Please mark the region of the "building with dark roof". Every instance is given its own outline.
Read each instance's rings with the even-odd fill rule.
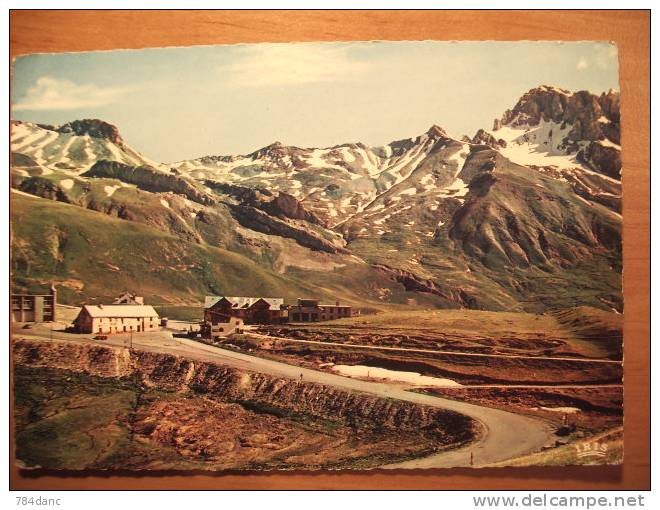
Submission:
[[[298,299],[298,304],[290,307],[288,311],[288,318],[289,322],[315,322],[340,319],[358,315],[357,311],[353,310],[352,306],[342,305],[337,301],[334,305],[330,304],[320,304],[319,300],[311,299]]]
[[[206,296],[204,310],[204,320],[212,324],[225,323],[229,322],[231,318],[240,318],[247,324],[269,324],[285,322],[287,318],[287,312],[283,298],[253,297],[211,296]]]

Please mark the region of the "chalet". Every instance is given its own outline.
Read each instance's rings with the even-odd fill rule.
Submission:
[[[204,308],[204,321],[213,324],[223,323],[229,322],[231,318],[239,318],[248,324],[261,324],[278,323],[286,321],[287,313],[283,298],[247,297],[206,296]]]
[[[56,320],[57,291],[54,285],[51,285],[49,294],[11,294],[11,322],[52,322]]]
[[[118,305],[122,304],[127,305],[144,305],[144,297],[135,295],[126,291],[113,301],[113,304]]]
[[[334,305],[326,304],[319,304],[319,300],[309,299],[298,299],[298,304],[290,307],[288,317],[290,322],[314,322],[339,319],[354,316],[359,314],[350,306],[342,305],[337,301]]]
[[[118,333],[155,331],[159,326],[159,316],[151,305],[112,305],[84,305],[74,321],[74,327],[77,332],[107,334]]]

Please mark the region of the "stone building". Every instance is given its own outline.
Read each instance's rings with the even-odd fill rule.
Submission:
[[[74,321],[74,327],[76,331],[81,333],[108,334],[134,332],[138,333],[157,330],[159,326],[159,317],[153,307],[148,305],[84,305]]]
[[[213,324],[217,324],[221,322],[227,322],[232,318],[240,318],[247,324],[268,324],[286,322],[287,312],[285,307],[283,298],[247,297],[206,296],[204,310],[204,320],[209,323]]]
[[[52,322],[56,320],[57,291],[54,285],[51,285],[49,294],[11,294],[11,322]]]
[[[203,338],[216,340],[234,334],[239,334],[243,332],[244,320],[239,318],[233,317],[226,322],[218,322],[214,324],[207,322],[203,324],[200,331]]]
[[[328,304],[320,304],[319,300],[309,299],[298,299],[298,304],[289,307],[288,316],[289,322],[314,322],[339,319],[354,316],[359,314],[351,306],[341,305],[338,300],[334,305]]]

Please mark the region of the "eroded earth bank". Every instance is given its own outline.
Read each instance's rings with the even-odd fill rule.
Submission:
[[[423,456],[465,444],[480,435],[482,426],[470,418],[448,410],[340,390],[316,383],[284,379],[207,362],[194,361],[171,355],[77,343],[18,340],[13,343],[16,444],[16,456],[22,467],[54,469],[204,470],[369,468]]]

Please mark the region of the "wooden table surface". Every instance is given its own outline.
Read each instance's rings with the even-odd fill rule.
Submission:
[[[11,468],[10,483],[12,489],[329,489],[580,489],[650,489],[650,73],[650,11],[96,11],[13,11],[10,16],[10,56],[39,52],[55,52],[255,42],[378,40],[604,40],[617,42],[620,57],[622,109],[625,327],[625,460],[623,466],[596,466],[592,467],[463,469],[406,472],[331,473],[193,474],[174,476],[167,473],[141,475],[95,473],[34,475]]]

